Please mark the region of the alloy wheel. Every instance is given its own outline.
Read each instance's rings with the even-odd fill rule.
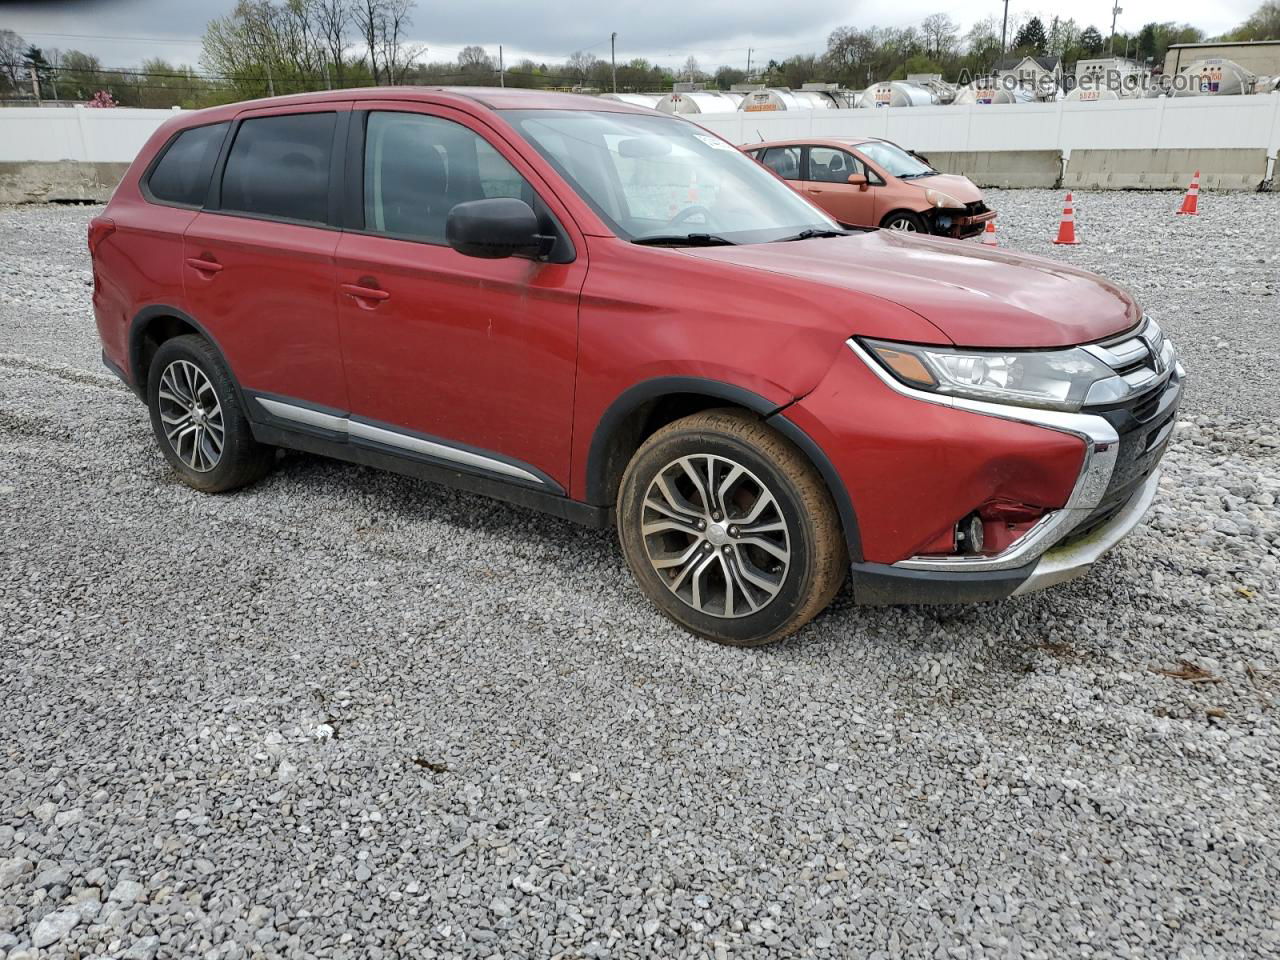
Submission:
[[[735,618],[756,614],[776,598],[786,578],[791,562],[791,534],[776,497],[754,473],[731,459],[716,455],[694,455],[677,458],[656,474],[642,502],[641,532],[649,561],[667,588],[687,605],[709,616]]]
[[[912,232],[919,232],[916,226],[911,220],[904,218],[899,218],[890,222],[889,229],[897,231]]]
[[[158,391],[159,414],[168,443],[180,460],[193,470],[201,473],[213,470],[221,460],[225,439],[225,428],[222,409],[210,380],[198,366],[186,360],[175,360],[163,370]]]

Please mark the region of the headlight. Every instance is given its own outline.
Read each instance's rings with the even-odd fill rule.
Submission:
[[[1030,407],[1076,411],[1086,403],[1103,403],[1120,400],[1127,394],[1128,386],[1114,370],[1082,348],[1039,351],[984,351],[930,347],[862,339],[861,343],[895,378],[913,388],[941,394]]]
[[[933,189],[926,189],[926,199],[933,206],[939,208],[963,208],[964,204],[953,197],[941,191]]]

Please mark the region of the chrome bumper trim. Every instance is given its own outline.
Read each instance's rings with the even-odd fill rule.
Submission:
[[[1023,595],[1041,590],[1085,575],[1098,559],[1132,531],[1148,512],[1156,496],[1161,471],[1157,468],[1117,514],[1104,525],[1076,542],[1052,548],[1043,554],[1030,576],[1013,592],[1013,596]]]

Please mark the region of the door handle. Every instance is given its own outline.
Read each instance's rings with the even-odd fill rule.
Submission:
[[[815,188],[808,188],[808,192],[812,194],[822,194],[823,190]]]
[[[185,259],[186,264],[200,272],[212,274],[219,272],[223,269],[223,265],[213,260],[193,257]]]
[[[345,283],[340,285],[342,292],[358,300],[384,301],[390,298],[390,293],[379,288],[356,284]]]

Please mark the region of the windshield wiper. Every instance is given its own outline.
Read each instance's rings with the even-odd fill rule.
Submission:
[[[938,171],[932,169],[924,172],[899,175],[899,179],[909,179],[937,175]]]
[[[845,236],[850,235],[845,231],[840,231],[827,229],[813,228],[809,228],[791,236],[781,238],[771,242],[786,242],[804,240],[814,238],[827,238]]]
[[[713,246],[736,245],[736,243],[721,236],[704,233],[693,233],[685,235],[656,235],[637,238],[630,242],[639,245],[699,246]]]

